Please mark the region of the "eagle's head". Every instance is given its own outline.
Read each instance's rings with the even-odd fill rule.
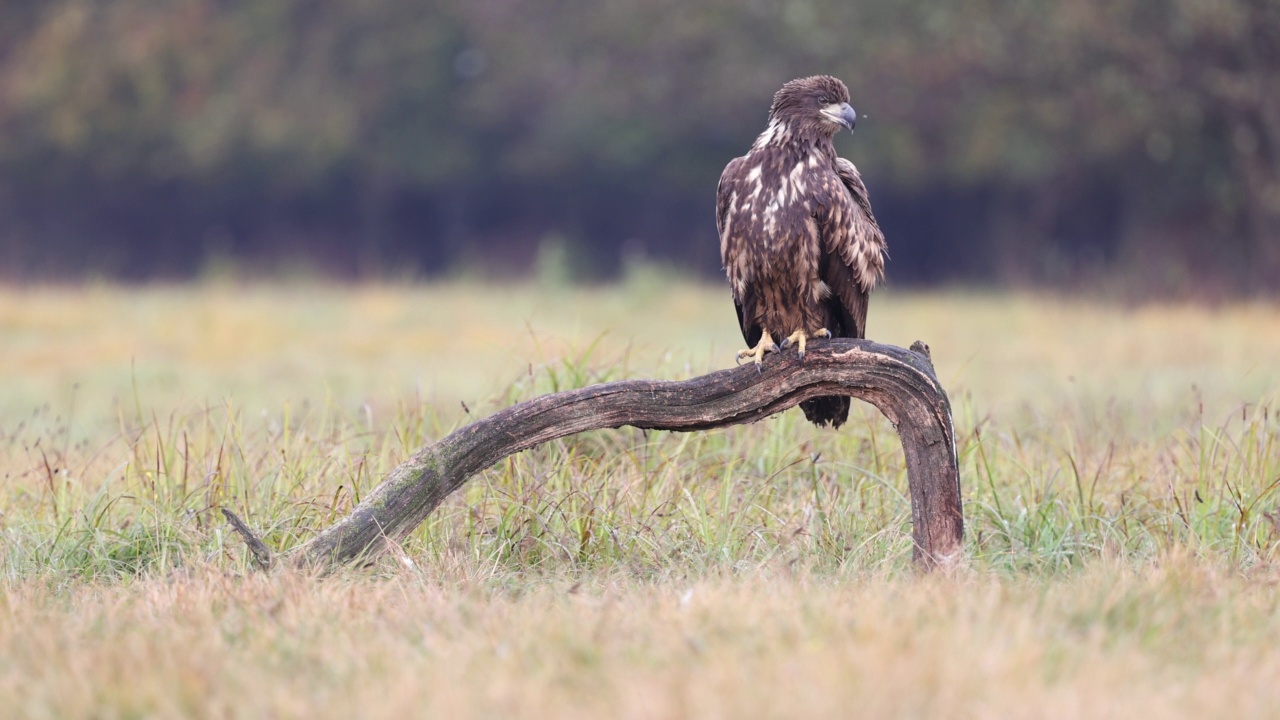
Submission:
[[[843,128],[853,130],[858,115],[849,104],[849,91],[843,82],[832,76],[820,75],[796,79],[786,83],[775,95],[770,111],[770,120],[786,125],[791,132],[804,137],[820,137],[831,138]]]

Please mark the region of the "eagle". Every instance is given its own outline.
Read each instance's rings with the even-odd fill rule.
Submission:
[[[747,348],[738,353],[739,362],[748,357],[759,365],[766,354],[795,346],[802,362],[808,340],[821,337],[865,338],[868,295],[884,275],[885,239],[872,213],[867,190],[855,165],[837,155],[832,139],[842,129],[853,130],[857,118],[845,83],[834,77],[821,75],[791,80],[774,95],[767,126],[746,155],[729,161],[720,179],[717,194],[717,222],[722,260]],[[847,420],[850,398],[830,395],[800,403],[807,420],[837,428]]]

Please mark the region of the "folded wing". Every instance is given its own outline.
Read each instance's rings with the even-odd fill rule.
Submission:
[[[853,163],[843,158],[837,158],[836,170],[844,189],[848,194],[845,202],[835,201],[822,229],[823,255],[820,271],[822,279],[831,290],[840,327],[831,329],[837,337],[865,338],[868,296],[884,274],[885,238],[872,213],[866,187]]]

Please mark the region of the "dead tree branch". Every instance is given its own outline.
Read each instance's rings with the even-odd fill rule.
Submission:
[[[914,558],[925,569],[959,560],[962,550],[963,522],[955,440],[949,401],[934,372],[926,345],[915,343],[910,350],[863,340],[838,339],[814,344],[802,362],[790,352],[771,355],[761,370],[749,365],[682,381],[631,380],[607,383],[539,397],[505,409],[462,428],[418,452],[390,473],[347,517],[286,554],[283,562],[297,566],[334,567],[376,555],[411,532],[448,496],[476,474],[508,456],[558,438],[590,430],[631,426],[639,428],[687,432],[752,422],[784,410],[812,397],[845,394],[877,406],[897,429],[905,454],[912,507]]]

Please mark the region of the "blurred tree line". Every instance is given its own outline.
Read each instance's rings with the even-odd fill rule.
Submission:
[[[982,0],[961,4],[913,0],[703,0],[542,0],[362,0],[5,0],[0,10],[0,277],[188,277],[222,260],[271,269],[297,265],[336,276],[525,271],[552,249],[582,278],[609,277],[631,258],[651,258],[710,273],[719,269],[712,205],[719,171],[762,130],[771,94],[788,78],[824,71],[847,80],[863,120],[837,145],[863,169],[891,246],[890,280],[902,282],[958,281],[1075,284],[1106,277],[1149,290],[1224,293],[1280,290],[1280,3],[1275,0]]]

